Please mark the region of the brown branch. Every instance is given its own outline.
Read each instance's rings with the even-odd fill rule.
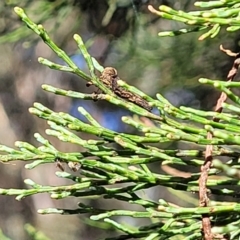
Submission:
[[[205,155],[205,161],[201,168],[201,175],[199,179],[199,206],[204,207],[208,205],[207,187],[206,186],[208,178],[208,171],[210,170],[212,163],[213,158],[212,154],[213,150],[213,146],[211,145],[207,145]],[[222,44],[219,49],[227,54],[227,55],[232,56],[236,58],[231,69],[228,74],[227,79],[227,81],[233,81],[233,80],[237,73],[240,63],[240,53],[234,53],[229,50],[223,48]],[[211,232],[211,223],[210,218],[208,214],[204,214],[203,216],[202,214],[202,224],[203,238],[206,240],[212,240],[214,237],[212,233]],[[215,112],[222,112],[222,104],[226,101],[227,97],[226,93],[221,93],[221,94],[218,100],[215,108]],[[213,136],[211,132],[208,132],[207,137],[207,139],[211,140]],[[220,120],[217,118],[213,118],[213,121],[217,122]]]

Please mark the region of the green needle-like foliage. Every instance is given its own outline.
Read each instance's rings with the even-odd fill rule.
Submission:
[[[76,170],[73,166],[80,167],[79,175],[62,172],[56,172],[57,177],[71,180],[73,184],[58,186],[45,186],[30,179],[24,181],[29,187],[25,189],[0,189],[0,195],[14,195],[18,201],[28,196],[46,192],[54,199],[73,197],[89,199],[103,197],[107,199],[113,199],[140,206],[140,210],[113,209],[115,208],[101,209],[80,202],[77,206],[67,209],[50,208],[37,210],[41,214],[81,214],[88,213],[92,221],[103,221],[120,233],[118,237],[113,237],[108,239],[169,239],[174,236],[178,239],[202,239],[202,227],[201,216],[208,214],[213,226],[211,230],[213,234],[224,236],[228,239],[237,239],[240,235],[239,226],[240,204],[236,202],[218,202],[209,200],[209,206],[184,207],[172,204],[163,199],[155,201],[140,195],[138,191],[160,186],[184,192],[199,192],[199,180],[201,173],[200,167],[204,164],[205,149],[208,144],[213,146],[212,156],[213,160],[206,185],[209,193],[219,196],[240,197],[238,189],[240,184],[239,157],[240,133],[239,126],[240,101],[231,88],[239,88],[240,84],[236,82],[228,82],[203,78],[199,79],[200,83],[208,84],[223,92],[232,100],[232,104],[223,103],[223,112],[205,111],[184,107],[176,108],[160,94],[153,98],[121,80],[117,84],[124,89],[145,99],[152,106],[157,108],[159,114],[154,114],[131,102],[118,96],[102,82],[96,73],[104,70],[88,52],[80,36],[75,33],[74,38],[87,63],[90,75],[78,68],[67,54],[54,43],[42,25],[35,25],[20,7],[15,7],[15,12],[27,26],[41,38],[67,65],[60,65],[40,57],[39,62],[49,68],[74,74],[89,82],[90,81],[102,91],[97,98],[126,109],[136,115],[123,117],[122,122],[136,129],[135,134],[120,133],[103,127],[82,106],[77,109],[87,120],[86,123],[66,113],[60,112],[55,112],[39,103],[35,103],[28,111],[38,117],[46,120],[49,126],[45,133],[67,143],[78,145],[81,151],[68,153],[60,151],[52,145],[50,141],[37,132],[34,136],[41,146],[36,147],[26,142],[16,142],[16,150],[0,144],[0,161],[7,162],[19,160],[27,162],[26,168],[31,169],[43,164],[49,164],[57,162],[58,164],[67,163],[71,169]],[[148,7],[153,12],[165,18],[182,22],[195,27],[194,31],[208,30],[201,38],[214,37],[223,25],[228,25],[227,31],[237,31],[240,27],[240,21],[239,17],[240,1],[227,1],[219,1],[197,2],[196,6],[211,9],[186,13],[181,11],[177,11],[165,6],[160,6],[160,12]],[[169,174],[162,174],[149,168],[149,163],[179,167],[187,166],[197,167],[200,171],[184,176],[173,176]],[[86,100],[96,100],[96,95],[57,88],[46,83],[42,87],[45,91],[62,96]],[[133,218],[142,218],[152,220],[148,225],[138,227],[126,225],[117,221],[117,216],[125,216]],[[184,149],[165,149],[160,146],[170,143],[185,143]],[[183,29],[177,32],[160,33],[166,36],[189,32],[193,30]],[[91,136],[88,140],[82,139],[78,133],[87,133]],[[39,234],[30,226],[26,226],[30,234],[34,235]],[[227,157],[227,161],[221,162],[221,156]],[[43,234],[39,239],[47,239]],[[213,138],[207,137],[210,132]],[[221,172],[221,177],[215,177]]]
[[[176,21],[181,22],[194,27],[188,28],[189,29],[184,28],[176,31],[172,31],[160,32],[158,36],[174,36],[178,35],[192,32],[197,31],[205,31],[205,33],[200,36],[199,39],[202,40],[208,37],[214,38],[220,31],[223,26],[227,26],[226,30],[230,32],[236,31],[240,29],[240,16],[239,12],[240,8],[240,2],[237,0],[216,0],[218,1],[195,2],[195,6],[204,9],[202,10],[186,12],[180,10],[178,11],[171,8],[162,4],[159,8],[159,11],[154,9],[152,6],[149,6],[149,10],[163,18]]]

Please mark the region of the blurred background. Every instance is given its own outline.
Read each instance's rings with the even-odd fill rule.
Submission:
[[[103,126],[116,131],[126,132],[131,131],[120,120],[122,115],[130,115],[126,110],[117,108],[102,101],[95,102],[74,100],[44,92],[40,86],[45,83],[65,89],[91,93],[95,90],[91,87],[86,89],[86,82],[73,75],[52,70],[38,63],[37,58],[44,57],[54,62],[61,63],[57,56],[30,30],[21,22],[13,11],[13,7],[17,6],[22,7],[33,21],[44,26],[56,44],[69,54],[78,66],[88,72],[87,67],[72,37],[74,33],[81,35],[92,56],[96,58],[103,66],[111,66],[116,68],[120,77],[130,84],[136,86],[146,93],[153,97],[159,92],[176,106],[184,105],[200,109],[212,109],[219,94],[213,89],[199,84],[197,80],[201,77],[216,79],[225,79],[232,64],[232,59],[219,51],[219,44],[236,52],[239,48],[239,34],[222,32],[216,38],[199,41],[200,33],[193,33],[172,38],[161,38],[156,35],[159,31],[180,29],[184,25],[162,19],[148,11],[147,6],[151,3],[156,9],[161,3],[180,10],[194,10],[194,1],[188,0],[90,0],[1,0],[0,5],[0,139],[0,143],[8,146],[13,147],[16,140],[25,141],[36,144],[33,134],[38,132],[46,136],[44,132],[47,127],[46,122],[31,115],[27,110],[35,102],[39,102],[56,111],[68,112],[77,117],[82,118],[76,109],[81,105],[94,116]],[[6,236],[12,239],[25,240],[30,239],[23,228],[24,224],[30,223],[43,232],[51,239],[78,239],[82,240],[113,236],[115,232],[98,230],[92,227],[93,223],[87,221],[81,216],[40,215],[36,213],[37,209],[50,207],[73,208],[77,206],[78,199],[52,200],[48,195],[42,194],[18,202],[12,197],[0,196],[0,227]],[[55,177],[56,165],[46,165],[30,171],[24,170],[24,163],[17,162],[9,164],[0,164],[0,188],[24,188],[23,180],[29,178],[42,185],[59,185],[72,183]],[[182,200],[180,193],[176,197],[176,192],[160,188],[148,192],[150,198],[157,200],[162,197],[172,202],[176,202],[180,205],[186,205],[186,199]],[[53,146],[62,151],[69,152],[77,149],[70,145],[52,139]],[[92,204],[100,206],[110,204],[113,209],[115,202],[108,200],[103,202],[94,200]],[[141,223],[131,223],[136,226]]]

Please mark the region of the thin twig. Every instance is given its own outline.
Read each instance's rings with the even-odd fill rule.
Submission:
[[[206,207],[208,204],[207,187],[206,187],[208,176],[208,171],[209,171],[212,164],[213,157],[212,154],[213,150],[213,146],[211,145],[207,145],[205,155],[205,161],[201,168],[201,175],[199,179],[199,206],[204,207]],[[233,80],[237,73],[239,65],[240,65],[240,53],[234,53],[230,50],[224,49],[222,45],[220,45],[220,50],[224,52],[228,55],[236,58],[231,69],[228,74],[227,79],[228,82],[233,81]],[[203,216],[202,214],[202,224],[203,236],[205,240],[212,240],[214,236],[211,232],[211,223],[210,218],[208,214],[204,214]],[[214,111],[219,113],[222,112],[222,104],[226,101],[227,97],[226,93],[221,93],[221,94],[217,102],[217,104]],[[208,132],[207,139],[211,140],[213,136],[211,132]],[[217,118],[213,118],[213,121],[217,122],[220,120]]]

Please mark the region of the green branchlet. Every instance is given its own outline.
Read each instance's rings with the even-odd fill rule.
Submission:
[[[194,27],[187,29],[184,28],[176,31],[168,31],[160,32],[158,36],[174,36],[178,35],[192,32],[196,31],[199,32],[205,30],[209,30],[203,34],[199,37],[199,41],[209,37],[214,38],[220,31],[223,26],[227,26],[226,30],[231,32],[236,31],[240,29],[240,16],[239,12],[240,8],[240,4],[238,0],[229,1],[227,0],[221,0],[217,1],[195,2],[195,6],[199,7],[204,8],[203,10],[186,12],[179,10],[175,10],[168,6],[162,5],[159,8],[159,10],[154,9],[150,4],[149,10],[153,13],[165,19],[172,20],[183,23]],[[206,10],[206,8],[211,8],[210,10]]]
[[[151,113],[144,109],[117,96],[99,80],[95,70],[102,72],[103,68],[89,54],[80,36],[73,36],[87,63],[90,75],[78,68],[67,54],[52,41],[43,26],[37,25],[31,21],[21,8],[16,7],[15,11],[22,20],[31,29],[64,61],[66,65],[57,64],[43,58],[39,58],[39,62],[53,69],[73,73],[87,81],[91,82],[103,91],[97,98],[127,109],[136,115],[123,117],[122,121],[136,129],[136,134],[121,133],[102,127],[82,106],[77,109],[85,117],[86,123],[66,113],[60,112],[55,112],[39,103],[34,103],[33,107],[29,109],[30,113],[46,120],[49,126],[45,133],[62,141],[78,145],[83,150],[69,153],[59,151],[48,140],[37,132],[34,136],[41,146],[36,147],[28,143],[17,141],[15,149],[0,145],[0,161],[5,162],[19,160],[28,162],[25,167],[30,170],[41,164],[59,163],[64,164],[77,163],[81,167],[79,176],[65,172],[56,172],[57,177],[64,178],[72,181],[71,185],[55,186],[43,186],[28,178],[24,182],[30,187],[26,189],[0,189],[0,195],[14,195],[18,201],[30,195],[42,193],[48,193],[51,198],[58,199],[70,197],[87,198],[91,199],[101,197],[123,201],[127,204],[134,204],[141,207],[141,211],[135,211],[120,209],[98,209],[81,203],[74,209],[59,209],[53,208],[37,210],[42,214],[78,214],[89,213],[93,221],[103,221],[124,234],[118,237],[108,239],[130,239],[134,238],[151,239],[165,239],[170,237],[183,235],[187,239],[199,239],[201,235],[201,214],[209,214],[214,223],[213,233],[228,234],[233,238],[240,235],[238,228],[240,205],[236,203],[213,203],[211,207],[198,207],[186,208],[174,205],[162,199],[156,202],[141,196],[136,192],[156,186],[163,186],[180,191],[194,193],[199,191],[198,182],[200,172],[190,174],[184,177],[179,177],[157,173],[149,168],[149,163],[157,163],[161,165],[201,166],[204,162],[205,147],[210,144],[214,147],[212,155],[214,159],[209,175],[224,174],[221,178],[209,178],[207,184],[209,193],[218,195],[239,197],[239,193],[234,189],[240,185],[239,176],[239,151],[230,147],[240,145],[240,135],[239,124],[240,102],[238,97],[233,93],[232,88],[239,88],[240,84],[207,79],[199,79],[201,83],[208,84],[225,93],[234,104],[223,103],[224,110],[222,113],[208,112],[185,107],[176,108],[162,96],[157,93],[157,98],[153,98],[121,80],[117,81],[119,85],[127,90],[140,96],[158,109],[161,115]],[[211,28],[207,35],[214,37],[223,25],[229,25],[236,28],[240,25],[237,9],[240,7],[237,1],[196,2],[199,7],[218,7],[210,11],[198,11],[186,13],[163,6],[155,13],[165,18],[176,20],[192,25],[198,25],[196,31]],[[67,97],[77,98],[85,100],[94,100],[96,96],[75,91],[65,90],[45,84],[41,87],[49,92]],[[112,219],[117,216],[126,216],[134,218],[148,218],[153,221],[147,225],[139,227],[127,226]],[[158,143],[180,143],[185,142],[185,149],[178,149],[170,150],[161,148]],[[86,133],[90,136],[88,140],[82,139],[80,133]],[[222,156],[229,157],[225,164],[218,159]],[[212,139],[207,139],[207,132],[212,132]],[[212,117],[219,118],[219,122],[212,121]],[[223,17],[230,17],[228,24]],[[27,228],[35,234],[35,229]],[[189,30],[179,30],[184,33]]]

